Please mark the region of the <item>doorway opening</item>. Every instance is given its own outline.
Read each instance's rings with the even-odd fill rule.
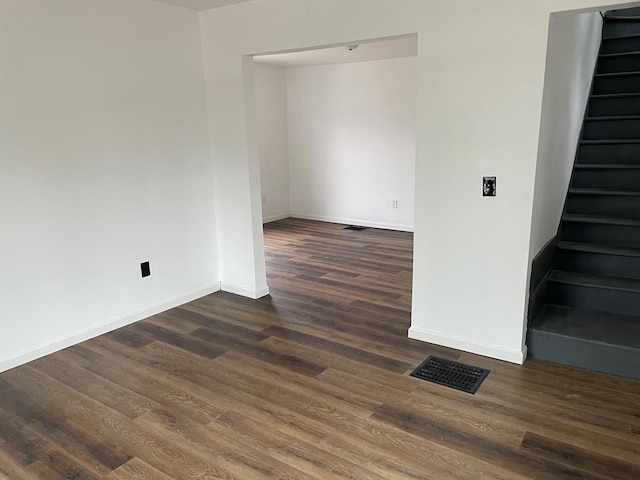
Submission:
[[[404,337],[410,326],[416,143],[417,58],[418,46],[416,34],[379,40],[354,42],[321,49],[253,56],[253,76],[255,87],[256,131],[260,163],[260,184],[267,281],[272,294],[298,298],[300,302],[339,311],[351,303],[372,313],[387,308],[389,314],[406,318],[400,327]],[[350,226],[369,228],[348,230]]]

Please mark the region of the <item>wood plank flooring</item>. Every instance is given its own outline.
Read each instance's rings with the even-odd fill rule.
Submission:
[[[406,339],[410,321],[412,234],[376,230],[346,231],[339,225],[289,219],[265,226],[270,297],[254,301],[221,292],[12,370],[0,375],[0,479],[104,479],[108,480],[265,479],[318,480],[411,479],[541,479],[640,479],[640,382],[534,361],[521,367]],[[491,373],[476,395],[469,395],[409,377],[408,373],[430,353],[491,369]]]

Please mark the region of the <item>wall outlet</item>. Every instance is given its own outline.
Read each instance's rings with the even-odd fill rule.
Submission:
[[[151,275],[150,266],[150,262],[145,262],[141,263],[141,272],[142,278],[148,277]]]
[[[496,197],[497,178],[495,177],[483,177],[483,197]]]
[[[392,200],[392,208],[394,209],[398,209],[399,207],[399,201],[397,200]]]

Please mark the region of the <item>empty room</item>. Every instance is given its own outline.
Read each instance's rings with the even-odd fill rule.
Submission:
[[[0,251],[0,478],[5,479],[541,479],[640,479],[640,204],[640,101],[640,2],[597,0],[501,1],[371,0],[5,0],[0,3]],[[380,41],[412,41],[412,55],[366,58],[368,48]],[[304,64],[264,63],[333,52],[360,61]]]

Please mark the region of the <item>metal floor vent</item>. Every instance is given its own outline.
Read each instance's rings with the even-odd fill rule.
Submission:
[[[484,369],[456,362],[433,356],[430,356],[411,373],[411,376],[465,392],[474,394],[491,371]]]
[[[368,229],[370,227],[361,226],[351,225],[344,228],[346,230],[360,231]]]

